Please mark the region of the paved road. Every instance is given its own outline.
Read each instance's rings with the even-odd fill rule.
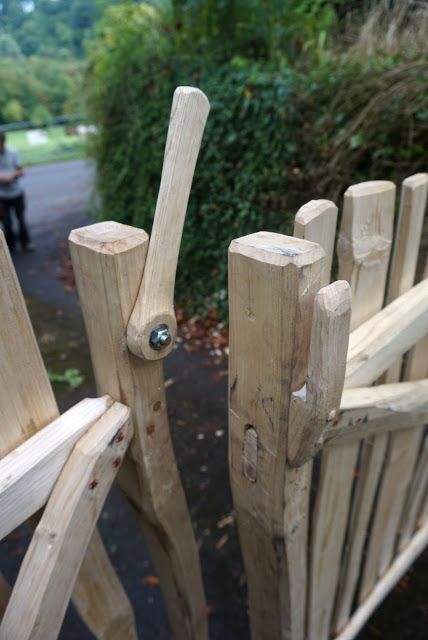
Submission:
[[[23,254],[18,251],[14,256],[14,262],[24,293],[39,301],[66,305],[75,304],[76,298],[65,291],[62,284],[56,275],[61,265],[61,260],[67,250],[65,244],[70,230],[89,223],[95,211],[95,199],[93,195],[93,186],[95,173],[93,164],[83,160],[78,160],[27,168],[23,182],[27,199],[27,220],[32,240],[36,247],[35,254]]]
[[[64,219],[72,221],[74,217],[77,222],[82,220],[89,209],[94,178],[94,166],[87,161],[81,160],[73,161],[28,168],[23,180],[28,200],[28,220],[33,230],[34,239],[44,243],[52,237],[52,233],[57,227],[64,228]]]

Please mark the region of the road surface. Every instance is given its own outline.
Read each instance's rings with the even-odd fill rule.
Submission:
[[[95,216],[95,199],[93,193],[95,172],[93,164],[84,160],[76,160],[62,163],[43,165],[26,169],[23,181],[27,203],[26,217],[32,241],[36,248],[35,254],[23,254],[18,249],[14,256],[14,261],[23,291],[37,301],[55,304],[74,305],[76,301],[76,296],[65,291],[63,285],[57,276],[67,250],[66,243],[70,230],[90,223]]]

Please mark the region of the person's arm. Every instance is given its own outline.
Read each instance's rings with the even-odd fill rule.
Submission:
[[[16,151],[14,151],[14,167],[13,178],[12,180],[18,179],[18,178],[23,176],[24,172],[22,164],[19,153]]]
[[[14,172],[10,173],[0,173],[0,183],[7,184],[9,184],[19,176],[16,176],[16,169]]]

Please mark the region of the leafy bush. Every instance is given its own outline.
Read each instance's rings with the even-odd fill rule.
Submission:
[[[209,96],[211,108],[191,195],[178,270],[177,293],[193,307],[215,301],[223,308],[227,283],[227,248],[232,238],[264,228],[290,233],[295,210],[311,198],[321,197],[337,199],[351,182],[374,178],[400,178],[424,167],[423,148],[428,138],[428,58],[409,60],[388,56],[359,61],[347,55],[316,51],[307,65],[265,60],[257,62],[238,55],[215,64],[180,47],[186,38],[172,29],[167,15],[146,5],[129,3],[108,10],[91,50],[87,102],[98,131],[92,151],[98,163],[98,185],[103,203],[102,216],[150,229],[158,190],[171,98],[177,84],[197,85]]]

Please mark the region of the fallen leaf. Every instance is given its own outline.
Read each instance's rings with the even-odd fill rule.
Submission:
[[[218,540],[215,546],[217,550],[218,550],[222,549],[227,542],[229,538],[229,534],[226,533]]]
[[[157,576],[153,575],[148,575],[143,578],[143,583],[148,586],[153,587],[159,585],[159,579]]]
[[[218,520],[217,527],[221,529],[225,527],[225,526],[229,526],[234,524],[234,518],[233,514],[230,514]]]

